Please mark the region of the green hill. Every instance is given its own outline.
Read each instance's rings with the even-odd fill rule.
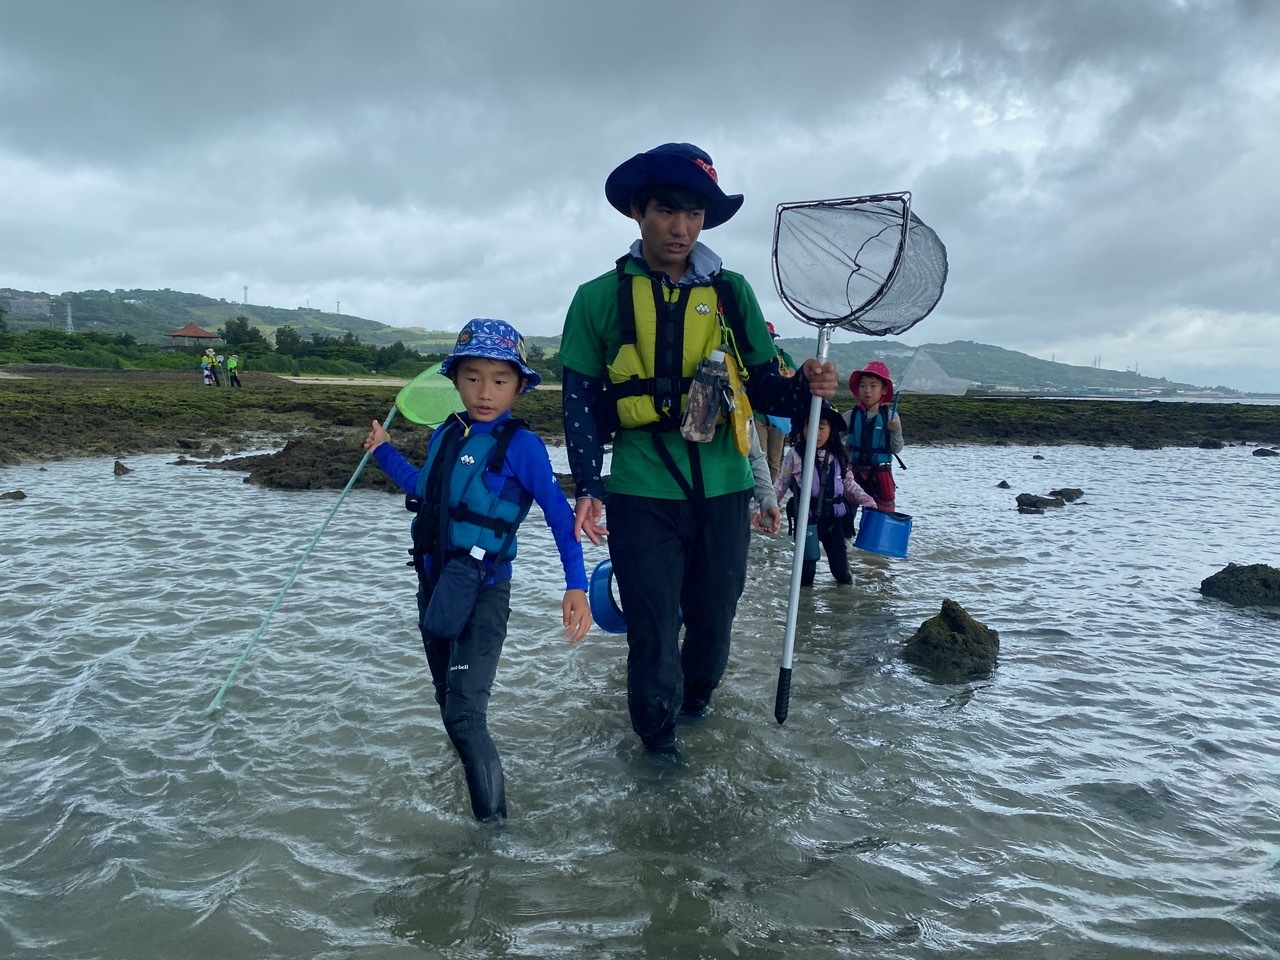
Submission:
[[[193,322],[212,333],[232,318],[244,316],[271,340],[276,330],[289,325],[306,340],[313,334],[337,338],[349,332],[365,344],[388,346],[398,341],[426,354],[446,352],[455,343],[455,333],[391,326],[359,317],[298,307],[294,310],[233,302],[174,290],[92,290],[56,295],[0,288],[0,306],[10,310],[5,315],[11,333],[43,328],[64,329],[69,304],[74,330],[133,335],[140,343],[165,343],[165,335]],[[966,341],[920,345],[948,375],[969,380],[985,391],[1072,395],[1141,394],[1155,395],[1207,391],[1205,387],[1139,375],[1131,371],[1117,371],[1055,363],[1003,348]],[[898,341],[862,340],[830,345],[830,356],[841,370],[857,370],[873,359],[883,359],[896,374],[904,369],[915,347]],[[798,361],[814,354],[815,338],[785,338],[778,342]],[[559,337],[528,337],[528,341],[552,355],[558,350]],[[1236,392],[1226,387],[1215,387],[1212,392],[1228,396]],[[24,312],[43,303],[47,313]]]
[[[1074,395],[1172,394],[1182,392],[1206,392],[1206,387],[1143,376],[1131,371],[1118,371],[1053,362],[999,347],[967,341],[954,341],[949,343],[928,343],[917,345],[950,376],[971,381],[975,390],[996,393],[1024,393]],[[876,358],[884,361],[896,375],[904,370],[916,347],[896,341],[863,341],[830,344],[829,356],[842,371],[858,370]],[[813,339],[782,338],[779,342],[797,362],[815,354],[816,334]],[[1224,394],[1237,392],[1225,387],[1215,387],[1212,392]]]
[[[67,308],[70,304],[73,327],[77,332],[94,331],[113,335],[130,333],[138,342],[165,343],[165,336],[191,322],[212,333],[235,317],[244,316],[270,340],[278,329],[289,325],[306,340],[314,333],[338,338],[349,331],[367,345],[388,346],[397,341],[426,353],[446,351],[454,344],[457,333],[394,327],[359,317],[303,308],[287,309],[231,302],[201,295],[170,290],[94,290],[65,293],[57,296],[0,288],[0,307],[16,299],[30,301],[48,300],[49,314],[23,313],[12,307],[5,316],[11,332],[22,333],[32,329],[65,329]]]

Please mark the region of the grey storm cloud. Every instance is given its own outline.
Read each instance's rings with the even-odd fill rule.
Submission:
[[[741,215],[703,239],[753,282],[770,317],[789,335],[807,334],[773,295],[767,258],[776,203],[910,188],[917,212],[948,244],[952,273],[940,308],[906,338],[910,341],[971,339],[1083,364],[1102,354],[1105,365],[1198,383],[1280,391],[1276,237],[1280,72],[1269,48],[1280,27],[1278,4],[1225,0],[796,2],[661,2],[637,5],[489,0],[450,5],[429,2],[113,3],[13,0],[0,9],[0,285],[39,290],[162,286],[236,298],[246,284],[254,301],[280,306],[342,301],[344,311],[393,324],[455,329],[471,315],[505,315],[530,333],[555,334],[575,285],[607,269],[636,231],[603,201],[603,178],[623,158],[665,140],[694,140],[713,153],[724,187],[748,196]]]

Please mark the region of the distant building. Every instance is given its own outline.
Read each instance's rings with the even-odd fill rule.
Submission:
[[[201,328],[192,321],[178,330],[164,335],[170,339],[169,349],[173,349],[182,346],[209,344],[213,341],[221,339],[217,334],[209,332]]]

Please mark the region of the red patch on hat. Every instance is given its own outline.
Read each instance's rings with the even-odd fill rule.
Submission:
[[[718,176],[714,167],[710,164],[705,162],[700,159],[694,158],[694,162],[708,174],[714,182],[718,183]]]

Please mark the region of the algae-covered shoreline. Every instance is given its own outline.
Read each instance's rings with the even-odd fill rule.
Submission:
[[[10,366],[0,380],[0,465],[84,456],[124,456],[146,452],[171,452],[190,456],[217,450],[233,453],[292,438],[319,451],[332,450],[334,475],[344,482],[370,419],[385,420],[399,387],[383,382],[300,383],[266,374],[246,373],[244,389],[204,387],[191,373],[57,369]],[[1280,448],[1280,405],[1179,402],[906,396],[900,410],[908,444],[988,444],[1042,446],[1077,444],[1130,447],[1248,445]],[[551,444],[561,438],[560,393],[542,389],[519,399],[515,411]],[[419,452],[427,430],[399,419],[391,426],[394,441]],[[845,410],[853,401],[846,393],[836,401]]]

